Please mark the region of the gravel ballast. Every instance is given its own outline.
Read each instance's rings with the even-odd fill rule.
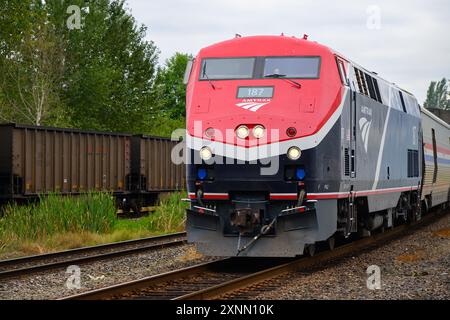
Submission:
[[[379,247],[367,250],[359,254],[286,275],[265,283],[260,287],[231,296],[231,298],[258,299],[438,299],[450,299],[450,213],[436,221],[398,239],[386,243]],[[53,299],[76,294],[86,291],[146,277],[215,259],[204,257],[197,253],[193,244],[159,250],[81,265],[81,289],[68,289],[66,283],[71,274],[66,274],[66,269],[47,271],[12,279],[0,280],[0,299]],[[381,289],[371,290],[367,288],[367,268],[372,265],[379,266],[381,273]]]
[[[331,261],[323,265],[306,270],[301,270],[276,279],[267,287],[262,286],[230,297],[234,299],[240,298],[251,299],[293,299],[297,300],[314,299],[450,299],[450,213],[445,216],[427,226],[421,228],[412,233],[387,243],[380,247],[367,251],[355,256],[345,258],[339,261]],[[381,289],[369,290],[367,284],[368,277],[367,268],[372,265],[379,266],[381,273]]]
[[[173,247],[132,255],[80,265],[80,270],[81,278],[80,289],[72,288],[76,282],[71,278],[72,273],[66,273],[66,269],[58,269],[49,271],[45,271],[18,278],[13,278],[4,280],[0,280],[0,299],[55,299],[80,293],[85,291],[117,284],[123,282],[135,280],[145,277],[208,261],[215,258],[207,258],[202,256],[197,253],[193,245],[184,245]],[[67,282],[70,277],[71,290],[67,286]]]

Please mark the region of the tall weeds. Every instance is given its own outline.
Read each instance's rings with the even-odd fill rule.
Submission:
[[[182,197],[186,195],[182,193],[174,193],[162,198],[158,207],[157,207],[155,212],[148,217],[148,222],[147,227],[149,230],[167,233],[170,232],[182,231],[185,227],[185,210],[188,206],[188,204],[181,201]]]
[[[4,214],[0,221],[0,238],[23,240],[37,240],[46,238],[55,234],[70,232],[81,232],[86,231],[98,233],[104,233],[112,230],[116,221],[116,211],[113,199],[111,195],[103,193],[87,193],[78,197],[66,197],[54,194],[49,195],[41,198],[39,202],[26,206],[22,206],[14,204],[7,206],[4,210]]]
[[[162,198],[155,211],[148,216],[137,219],[117,219],[115,201],[111,195],[102,193],[88,193],[77,197],[67,197],[56,194],[41,198],[38,203],[27,205],[8,205],[3,211],[3,215],[0,219],[0,256],[9,254],[26,255],[68,249],[77,247],[139,238],[161,234],[182,231],[185,227],[185,210],[188,204],[181,202],[181,198],[186,196],[186,193],[174,193]]]

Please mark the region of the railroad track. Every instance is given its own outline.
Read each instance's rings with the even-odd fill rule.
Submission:
[[[171,234],[126,241],[112,243],[75,249],[58,252],[4,260],[0,260],[0,279],[10,278],[33,273],[41,271],[96,261],[134,254],[147,251],[156,250],[163,248],[177,246],[187,243],[185,232]]]
[[[270,280],[299,269],[308,268],[324,262],[342,258],[355,253],[375,247],[397,238],[406,233],[430,223],[436,219],[443,216],[442,212],[441,214],[426,215],[422,220],[411,225],[402,225],[388,231],[365,238],[337,247],[333,250],[322,252],[312,257],[304,257],[289,259],[273,259],[229,258],[201,264],[141,279],[62,298],[62,300],[120,299],[162,299],[183,300],[196,299],[194,300],[222,298],[229,294],[244,290],[261,284],[265,285],[270,284]]]
[[[242,277],[271,267],[278,263],[273,260],[269,260],[260,258],[249,258],[245,259],[235,258],[225,258],[188,267],[149,277],[87,292],[63,298],[60,300],[122,299],[171,299],[176,300],[201,288],[219,285],[225,281],[230,281],[238,279]],[[239,264],[239,268],[236,268],[236,264]]]

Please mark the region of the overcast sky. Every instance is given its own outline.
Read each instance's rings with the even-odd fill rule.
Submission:
[[[196,54],[202,47],[231,38],[237,33],[243,36],[267,34],[278,35],[282,33],[301,37],[305,33],[309,35],[309,39],[327,45],[370,70],[378,72],[380,76],[415,94],[421,104],[425,98],[428,85],[431,80],[439,80],[443,77],[450,78],[450,6],[448,0],[408,0],[394,1],[374,0],[370,1],[360,0],[337,1],[311,0],[259,0],[255,1],[233,0],[211,0],[207,1],[193,0],[127,0],[128,6],[138,22],[148,27],[147,39],[154,41],[161,51],[160,57],[161,63],[177,51]]]

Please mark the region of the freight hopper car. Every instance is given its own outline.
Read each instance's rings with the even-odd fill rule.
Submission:
[[[137,213],[142,206],[154,204],[160,193],[182,190],[184,186],[184,168],[173,164],[170,160],[170,147],[178,143],[167,138],[136,136],[126,134],[18,125],[19,124],[1,124],[0,129],[0,202],[16,201],[21,202],[37,198],[41,195],[52,193],[67,195],[77,195],[91,191],[112,193],[117,200],[118,207],[126,211],[132,210]]]
[[[179,141],[174,141],[168,138],[162,137],[140,135],[131,137],[131,173],[127,189],[134,195],[139,195],[133,197],[132,206],[137,210],[141,207],[150,203],[155,203],[160,194],[176,191],[180,191],[185,189],[185,166],[181,164],[176,164],[172,158],[173,149]]]
[[[191,205],[187,212],[188,241],[197,243],[200,251],[207,255],[228,256],[294,256],[314,251],[316,243],[321,242],[334,246],[335,237],[348,237],[354,234],[367,235],[399,223],[419,219],[422,206],[428,208],[448,201],[449,178],[447,174],[449,158],[449,126],[421,109],[413,95],[327,47],[304,39],[282,36],[256,36],[231,39],[202,49],[186,71],[187,89],[187,184]]]

